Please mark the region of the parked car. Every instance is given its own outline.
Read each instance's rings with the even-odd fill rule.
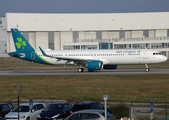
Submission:
[[[0,120],[5,120],[5,118],[0,116]]]
[[[22,103],[24,104],[20,104],[19,107],[20,116],[20,120],[30,120],[30,116],[31,118],[31,120],[37,120],[37,117],[42,110],[46,107],[44,103],[33,103],[33,110],[30,111],[29,108],[29,103]],[[5,116],[6,120],[14,120],[18,119],[18,107],[17,107],[13,109],[14,110],[10,112]],[[31,113],[31,117],[30,115]]]
[[[105,120],[105,114],[104,110],[80,110],[82,111],[78,111],[72,114],[65,119],[63,120]],[[111,114],[108,112],[107,113],[107,120],[115,120],[115,117]]]
[[[13,105],[10,103],[0,103],[0,116],[3,117],[12,110],[14,109]]]
[[[77,111],[82,110],[89,109],[93,109],[104,110],[104,107],[100,102],[96,101],[85,101],[83,102],[78,102],[74,104],[72,109],[71,114]],[[110,113],[112,112],[110,110],[106,110]]]
[[[71,109],[72,111],[72,105],[69,103],[51,103],[53,104],[49,104],[38,116],[37,120],[52,120],[56,119],[65,118],[69,116],[70,114]]]

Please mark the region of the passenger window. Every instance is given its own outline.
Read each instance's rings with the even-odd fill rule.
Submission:
[[[43,109],[44,109],[44,105],[40,104],[37,105],[38,109],[38,110]]]
[[[64,111],[69,111],[69,109],[67,105],[64,105],[63,110]]]
[[[2,110],[4,112],[10,111],[7,105],[3,105]]]
[[[68,120],[80,120],[80,114],[75,114],[70,117],[69,118]]]
[[[85,119],[90,119],[99,118],[100,116],[96,114],[88,113],[83,113],[81,117],[82,120]]]
[[[99,105],[96,103],[92,104],[91,103],[91,108],[94,109],[100,109]]]
[[[73,109],[72,108],[72,106],[68,104],[69,110]]]
[[[38,109],[37,105],[34,105],[33,107],[34,111],[37,111]]]
[[[13,106],[10,104],[8,104],[8,105],[11,111],[12,109],[13,111]]]
[[[100,108],[100,109],[104,109],[104,106],[100,103],[98,103],[98,104]]]

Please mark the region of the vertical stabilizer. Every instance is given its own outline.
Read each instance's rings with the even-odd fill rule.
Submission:
[[[16,52],[21,52],[34,51],[34,47],[33,49],[32,47],[24,37],[19,31],[18,29],[14,28],[11,29],[11,30],[14,42],[15,48],[16,48]]]

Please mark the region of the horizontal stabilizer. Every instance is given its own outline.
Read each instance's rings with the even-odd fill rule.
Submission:
[[[9,55],[13,57],[24,57],[26,55],[22,53],[13,52],[9,52],[11,53],[6,53]]]

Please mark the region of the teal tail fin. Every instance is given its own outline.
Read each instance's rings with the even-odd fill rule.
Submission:
[[[11,29],[11,30],[14,42],[15,48],[16,48],[16,52],[20,52],[18,53],[23,52],[21,53],[29,51],[34,51],[34,47],[33,49],[32,47],[24,37],[19,31],[18,29],[14,28]]]

